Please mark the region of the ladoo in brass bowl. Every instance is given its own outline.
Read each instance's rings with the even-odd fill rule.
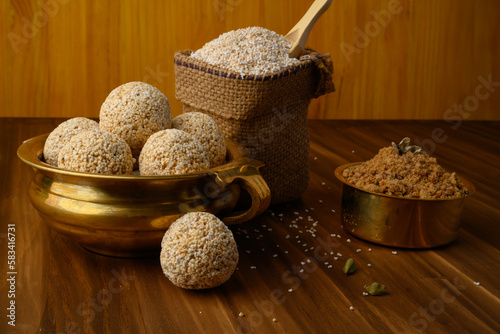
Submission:
[[[43,147],[48,134],[26,140],[18,149],[17,153],[19,158],[34,169],[35,176],[29,187],[29,197],[33,205],[45,222],[54,229],[81,243],[85,248],[102,254],[131,257],[158,254],[162,237],[172,222],[188,211],[204,211],[216,214],[227,224],[234,224],[247,221],[260,214],[267,208],[270,202],[270,190],[259,172],[262,163],[248,158],[244,149],[229,141],[227,163],[205,172],[168,176],[108,175],[77,172],[57,168],[43,162]],[[239,199],[242,187],[250,194],[251,202],[245,211],[233,212]]]
[[[357,162],[340,166],[335,171],[335,175],[342,183],[342,205],[341,220],[344,227],[347,231],[358,238],[382,245],[404,248],[431,248],[448,244],[457,238],[465,196],[447,199],[418,199],[393,196],[370,192],[356,187],[346,181],[343,176],[344,169],[361,163]],[[460,177],[461,182],[467,187],[470,196],[475,190],[474,185]]]

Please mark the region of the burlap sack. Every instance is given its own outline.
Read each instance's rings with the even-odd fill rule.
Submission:
[[[216,67],[190,57],[192,50],[175,52],[175,97],[183,103],[184,112],[195,111],[203,112],[209,115],[216,121],[225,137],[234,140],[248,149],[251,157],[266,163],[261,172],[271,190],[273,204],[290,201],[301,197],[307,188],[309,177],[309,165],[308,161],[309,142],[307,118],[308,106],[312,99],[335,90],[332,80],[333,68],[329,53],[324,55],[310,50],[306,51],[307,57],[301,59],[300,63],[269,76],[246,76],[242,78],[239,74]]]

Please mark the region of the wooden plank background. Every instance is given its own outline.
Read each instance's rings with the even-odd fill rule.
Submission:
[[[223,32],[249,26],[262,26],[284,34],[303,16],[312,1],[259,0],[105,1],[64,0],[13,0],[0,2],[0,117],[72,117],[77,116],[98,117],[100,106],[110,91],[124,82],[139,80],[153,84],[165,93],[171,102],[174,116],[183,110],[174,93],[173,53],[178,50],[199,48]],[[330,8],[314,27],[307,45],[323,53],[330,52],[334,61],[337,92],[312,101],[309,118],[351,119],[434,119],[453,118],[500,121],[500,0],[369,0],[335,0]],[[484,87],[488,79],[499,83]],[[460,115],[460,105],[465,105]]]

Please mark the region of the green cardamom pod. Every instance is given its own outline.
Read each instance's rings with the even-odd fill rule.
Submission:
[[[356,265],[353,259],[352,258],[348,258],[343,268],[343,272],[347,275],[353,274],[356,270]]]
[[[375,282],[374,282],[370,285],[365,285],[365,287],[364,287],[370,294],[375,296],[384,294],[385,292],[385,285]]]
[[[397,151],[400,156],[404,154],[409,152],[416,153],[421,152],[421,147],[414,145],[410,145],[410,138],[406,137],[398,144],[392,142],[392,145],[396,151]]]

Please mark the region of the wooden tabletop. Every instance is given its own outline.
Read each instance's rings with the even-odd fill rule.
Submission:
[[[333,333],[500,333],[500,122],[468,122],[450,124],[442,121],[310,121],[310,153],[311,175],[309,187],[302,200],[273,207],[254,220],[232,227],[240,254],[238,269],[229,281],[217,288],[200,291],[189,291],[175,287],[162,273],[158,258],[136,259],[112,258],[91,253],[63,235],[50,230],[41,220],[29,201],[27,191],[34,172],[16,157],[16,150],[23,140],[51,131],[62,119],[0,119],[1,217],[0,241],[2,252],[0,283],[1,306],[0,333]],[[453,170],[474,183],[477,190],[465,203],[458,240],[449,245],[431,250],[413,250],[395,249],[368,243],[349,235],[340,225],[341,183],[334,177],[334,169],[341,164],[370,159],[382,148],[406,136],[417,139],[433,153],[443,167]],[[385,284],[388,292],[381,296],[363,296],[364,286],[375,281]],[[11,270],[8,265],[9,231],[15,235],[15,268]],[[354,258],[359,267],[355,274],[347,276],[341,270],[348,257]],[[11,304],[15,302],[15,328],[8,324]]]

